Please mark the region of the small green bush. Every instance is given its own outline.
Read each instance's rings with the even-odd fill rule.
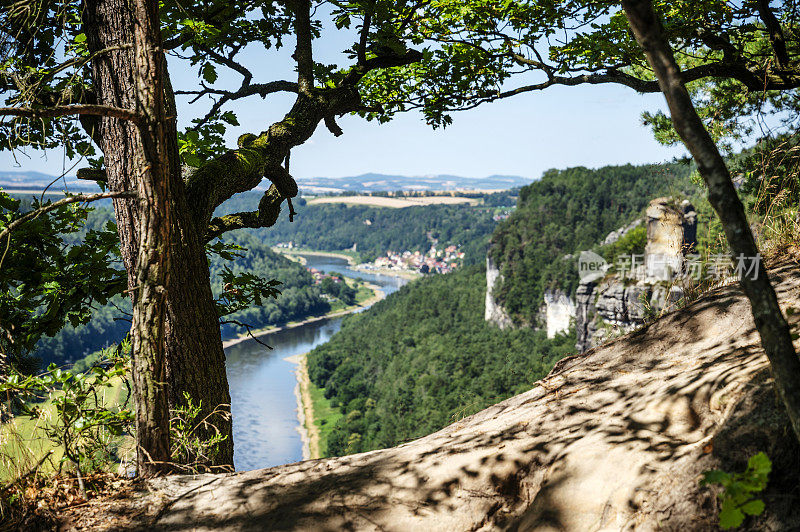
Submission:
[[[644,254],[645,247],[647,243],[647,227],[643,224],[630,230],[617,241],[602,248],[602,253],[606,261],[613,266],[616,262],[617,258],[621,256],[641,255]]]
[[[115,461],[119,437],[131,433],[133,415],[128,406],[130,395],[129,387],[122,401],[106,401],[106,392],[120,385],[120,380],[127,389],[126,378],[130,368],[130,359],[115,353],[113,349],[104,351],[104,357],[93,367],[84,373],[65,371],[51,364],[46,372],[35,376],[25,375],[12,368],[6,380],[0,383],[0,395],[14,396],[19,413],[41,421],[40,426],[49,440],[63,451],[62,462],[71,461],[81,474],[101,469],[109,463]],[[49,413],[51,408],[55,415]]]
[[[747,469],[742,473],[730,473],[719,470],[706,471],[700,485],[718,484],[722,486],[723,490],[719,495],[721,503],[719,518],[721,528],[728,529],[740,526],[744,520],[746,515],[760,515],[765,509],[764,501],[757,499],[753,495],[764,490],[767,484],[772,465],[770,460],[765,453],[761,452],[749,458]]]
[[[190,395],[184,391],[184,404],[171,410],[170,429],[171,457],[174,464],[180,468],[192,472],[212,470],[207,464],[213,463],[214,458],[219,451],[219,444],[228,438],[217,429],[215,422],[230,419],[229,405],[220,405],[207,415],[203,415],[202,400],[195,404]],[[210,437],[202,438],[201,433],[207,434],[211,433]]]

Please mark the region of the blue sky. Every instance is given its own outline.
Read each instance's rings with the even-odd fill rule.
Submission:
[[[477,109],[454,114],[454,124],[445,129],[432,130],[417,113],[408,113],[387,124],[369,123],[357,116],[345,116],[338,121],[345,134],[336,138],[322,125],[306,144],[292,150],[291,171],[296,176],[343,176],[372,172],[405,175],[448,174],[479,177],[494,174],[510,174],[536,178],[546,169],[581,165],[595,167],[611,164],[657,162],[686,154],[682,148],[659,146],[648,129],[641,125],[640,112],[662,107],[662,95],[639,95],[627,88],[614,86],[592,86],[588,87],[559,87],[486,105]],[[242,127],[231,132],[229,143],[234,146],[237,135],[249,131],[260,132],[290,107],[291,95],[275,95],[266,101],[255,97],[228,107],[238,112]],[[30,153],[31,158],[17,157],[23,165],[17,169],[7,151],[0,155],[0,168],[7,170],[33,170],[55,175],[62,172],[61,152],[53,149],[45,158],[36,153]],[[181,105],[181,118],[204,113],[205,107],[194,111],[193,106]]]
[[[322,124],[309,142],[292,151],[291,172],[298,177],[337,177],[372,172],[403,175],[451,174],[478,177],[494,174],[509,174],[535,178],[547,169],[581,165],[595,167],[611,164],[658,162],[685,155],[684,148],[659,146],[648,129],[641,125],[640,112],[664,107],[662,94],[639,95],[629,88],[613,85],[579,87],[554,87],[542,92],[525,94],[454,115],[454,123],[446,129],[432,130],[416,112],[399,116],[388,124],[369,123],[357,116],[342,117],[339,121],[345,135],[335,138]],[[237,112],[242,127],[229,130],[228,144],[234,146],[236,137],[245,132],[261,132],[285,114],[294,99],[291,94],[275,94],[264,100],[257,96],[236,102],[226,108]],[[295,78],[289,56],[293,43],[277,52],[254,47],[245,51],[244,61],[255,74],[254,82]],[[29,153],[30,158],[17,156],[21,166],[16,166],[9,152],[0,152],[0,169],[37,171],[57,175],[70,167],[59,150],[47,154]],[[327,63],[336,62],[350,38],[345,32],[327,33],[315,43],[316,60]],[[176,60],[170,60],[170,70],[174,88],[189,88],[197,84],[197,71]],[[179,102],[179,123],[185,126],[192,118],[204,115],[210,105],[206,100],[190,105],[185,97]],[[235,89],[239,82],[238,75],[220,71],[219,84]]]

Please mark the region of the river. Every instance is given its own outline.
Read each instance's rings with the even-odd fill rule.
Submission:
[[[234,464],[237,471],[250,470],[295,462],[302,459],[302,442],[298,430],[297,403],[294,391],[296,385],[295,364],[284,360],[288,357],[305,353],[327,341],[341,326],[342,317],[324,320],[263,336],[259,338],[274,349],[269,350],[251,339],[226,348],[227,372],[231,393],[235,457]],[[363,279],[379,286],[388,296],[408,281],[401,278],[365,273],[350,269],[346,260],[338,258],[307,255],[305,265],[326,272],[336,271],[350,277]]]

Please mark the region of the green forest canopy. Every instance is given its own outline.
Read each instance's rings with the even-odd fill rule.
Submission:
[[[528,389],[548,372],[556,361],[574,351],[575,335],[563,335],[548,341],[545,332],[528,329],[502,331],[483,321],[485,270],[480,266],[472,266],[449,274],[427,277],[409,284],[366,312],[345,317],[342,328],[331,340],[309,353],[308,360],[310,377],[345,414],[331,432],[327,444],[330,456],[388,447],[427,434],[499,401]]]

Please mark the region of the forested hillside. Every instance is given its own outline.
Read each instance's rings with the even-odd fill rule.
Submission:
[[[454,421],[529,388],[549,371],[555,362],[574,349],[573,335],[547,340],[544,332],[529,330],[500,331],[483,320],[484,269],[478,265],[444,275],[434,276],[415,281],[364,313],[347,317],[340,331],[327,343],[313,350],[308,357],[310,377],[345,413],[327,440],[330,455],[351,453],[386,447],[432,432]]]
[[[526,389],[545,374],[557,360],[574,350],[574,334],[548,340],[544,332],[525,329],[502,331],[484,322],[485,271],[480,264],[452,274],[424,279],[410,285],[362,315],[349,317],[333,340],[309,353],[309,376],[344,413],[327,442],[329,454],[351,453],[390,446],[437,430],[456,419]],[[536,311],[544,288],[551,282],[568,290],[578,281],[573,260],[560,260],[564,255],[596,247],[608,233],[633,219],[657,195],[674,194],[694,197],[697,188],[689,179],[692,169],[688,164],[605,167],[597,170],[582,168],[547,171],[541,180],[521,189],[517,210],[494,231],[492,254],[507,276],[501,292],[521,320],[532,320],[529,310]]]
[[[577,287],[578,277],[572,260],[562,260],[567,256],[595,246],[610,232],[627,223],[641,212],[652,198],[665,195],[693,196],[698,188],[688,179],[694,167],[682,162],[639,166],[609,166],[594,170],[582,167],[547,171],[541,179],[521,189],[517,209],[509,218],[499,224],[491,240],[491,255],[504,277],[494,295],[517,323],[534,323],[546,287],[559,287],[570,293]]]
[[[227,316],[221,330],[224,338],[229,338],[247,331],[240,323],[256,328],[264,327],[326,312],[330,309],[330,303],[323,298],[320,287],[315,286],[311,274],[302,266],[272,251],[256,233],[237,232],[227,234],[223,239],[226,244],[241,246],[243,250],[233,250],[236,255],[232,261],[225,260],[217,254],[210,254],[210,264],[212,287],[215,297],[219,297],[225,286],[221,276],[226,267],[234,273],[251,272],[267,279],[275,279],[281,282],[278,288],[282,294],[276,299],[263,300],[261,306],[253,306]],[[79,359],[86,355],[123,339],[130,328],[130,300],[119,296],[112,299],[108,304],[96,307],[89,323],[75,327],[68,325],[54,336],[42,338],[35,354],[46,365],[51,362],[61,364]],[[87,229],[100,229],[113,220],[111,208],[104,205],[90,213],[83,231],[68,235],[67,243],[79,241]]]
[[[306,205],[302,199],[297,202],[298,216],[290,223],[285,208],[277,225],[268,229],[242,230],[227,234],[223,241],[246,248],[233,261],[226,261],[213,254],[209,256],[214,296],[219,297],[224,285],[220,276],[226,267],[236,274],[250,271],[268,279],[276,279],[282,283],[279,287],[281,295],[227,317],[221,327],[223,338],[229,338],[247,331],[243,324],[258,328],[281,323],[328,311],[331,304],[322,297],[320,287],[314,287],[312,277],[303,267],[273,252],[269,247],[279,242],[292,241],[298,246],[314,249],[335,251],[352,247],[356,242],[361,258],[368,260],[389,250],[428,250],[433,242],[459,245],[466,253],[466,264],[482,262],[489,238],[496,225],[492,217],[497,210],[514,203],[516,196],[512,193],[497,193],[485,195],[477,194],[485,201],[481,207],[437,205],[393,209],[336,204],[324,205]],[[124,338],[130,326],[130,300],[117,296],[107,304],[96,307],[89,323],[77,327],[67,326],[53,337],[47,337],[40,341],[36,354],[44,363],[73,361]],[[109,201],[104,201],[90,214],[82,231],[65,235],[66,244],[82,241],[88,229],[101,229],[113,221],[113,212]],[[249,193],[226,202],[218,210],[218,214],[246,210],[258,202],[259,193]]]
[[[370,261],[388,251],[427,251],[435,240],[444,245],[458,245],[465,251],[467,263],[482,262],[488,238],[496,226],[493,216],[500,207],[512,207],[516,201],[513,193],[497,193],[486,195],[473,194],[482,198],[483,206],[457,205],[434,205],[409,207],[398,209],[357,205],[329,204],[312,205],[297,201],[297,215],[291,223],[286,210],[282,211],[277,223],[263,234],[264,241],[272,245],[291,241],[297,246],[319,250],[336,251],[352,248],[355,243],[362,260]],[[226,202],[217,212],[224,213],[245,210],[257,204],[259,196],[252,194]]]

